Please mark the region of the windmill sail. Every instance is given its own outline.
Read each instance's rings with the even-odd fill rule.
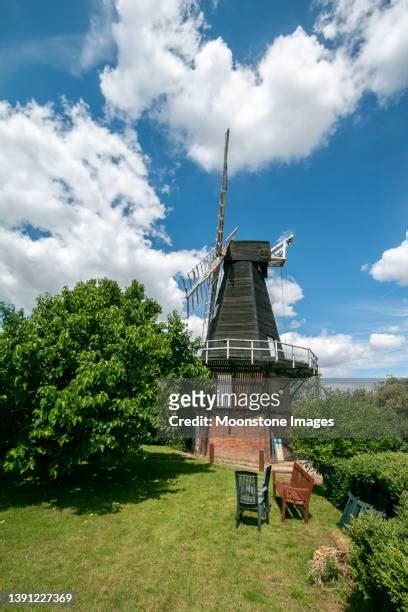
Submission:
[[[218,256],[222,256],[222,252],[224,231],[224,226],[226,202],[228,186],[228,156],[229,134],[229,129],[226,130],[225,138],[223,172],[220,195],[220,203],[217,229],[216,250]],[[219,282],[220,267],[218,266],[214,274],[214,278],[212,279],[211,292],[208,310],[204,324],[204,330],[209,330],[211,321],[213,316]]]
[[[221,252],[218,256],[216,246],[183,278],[183,283],[185,291],[187,304],[187,312],[188,316],[200,303],[207,300],[209,291],[214,286],[215,276],[218,280],[220,267],[230,242],[235,238],[237,231],[236,227],[227,238],[221,247]]]
[[[217,231],[216,246],[217,254],[221,255],[222,248],[223,244],[225,212],[227,191],[228,187],[228,166],[227,162],[228,156],[229,134],[229,128],[225,135],[224,158],[223,168],[223,172],[220,195],[220,207],[219,211]]]
[[[228,185],[228,167],[227,162],[228,156],[229,134],[229,128],[225,134],[224,158],[223,171],[220,194],[219,210],[217,228],[216,245],[183,279],[184,288],[186,293],[187,309],[188,317],[193,309],[194,310],[199,303],[205,300],[206,306],[203,331],[206,330],[213,314],[219,284],[221,264],[226,253],[229,244],[235,237],[237,229],[232,232],[224,242],[224,227],[226,200]]]

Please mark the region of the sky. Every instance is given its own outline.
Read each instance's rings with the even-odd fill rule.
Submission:
[[[294,0],[289,3],[282,0],[203,0],[85,0],[81,2],[43,0],[2,2],[0,14],[0,299],[30,311],[39,293],[55,293],[84,279],[107,276],[126,286],[136,277],[162,306],[164,316],[174,309],[187,317],[180,278],[214,245],[225,129],[230,128],[229,181],[225,233],[238,226],[238,238],[275,241],[290,230],[296,235],[283,272],[270,272],[268,287],[283,341],[311,348],[318,356],[324,376],[408,376],[408,0]],[[187,321],[193,333],[201,333],[200,310]]]

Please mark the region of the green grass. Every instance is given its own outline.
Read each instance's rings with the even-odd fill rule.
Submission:
[[[255,516],[249,516],[235,529],[235,489],[233,471],[213,466],[163,447],[146,447],[146,457],[126,462],[120,467],[84,468],[63,485],[46,486],[30,481],[1,483],[0,514],[0,591],[75,592],[75,610],[312,610],[342,610],[342,586],[319,588],[307,583],[307,563],[317,546],[334,544],[338,529],[339,512],[320,495],[314,494],[310,505],[311,517],[307,525],[298,517],[289,518],[281,525],[278,505],[272,500],[271,519],[258,535]]]

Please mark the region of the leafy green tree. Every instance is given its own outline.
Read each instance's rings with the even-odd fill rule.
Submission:
[[[0,392],[0,408],[7,424],[7,433],[1,437],[0,457],[6,470],[16,470],[20,473],[41,473],[54,478],[68,472],[77,464],[104,456],[117,457],[137,450],[140,444],[148,440],[155,425],[156,387],[158,379],[165,377],[202,375],[206,371],[197,355],[196,347],[179,316],[173,313],[166,322],[159,322],[160,306],[146,295],[143,286],[135,281],[124,291],[113,280],[103,279],[79,283],[72,289],[65,288],[56,297],[48,294],[39,297],[30,317],[25,318],[22,312],[2,306],[2,332],[0,338],[0,382],[4,391]]]
[[[33,326],[30,321],[26,319],[22,310],[18,311],[13,307],[0,303],[0,462],[7,449],[12,448],[26,431],[29,426],[30,417],[28,407],[33,402],[39,374],[40,365],[36,352],[36,337]]]
[[[408,378],[397,378],[391,376],[378,386],[374,392],[373,395],[377,404],[383,408],[390,409],[395,411],[405,418],[408,416]]]
[[[345,459],[361,453],[401,449],[404,422],[391,405],[385,407],[379,404],[374,393],[361,390],[350,392],[331,390],[326,390],[324,395],[315,395],[305,399],[298,404],[294,406],[294,416],[312,419],[333,419],[335,424],[332,428],[308,430],[307,434],[294,428],[292,434],[291,447],[295,452],[308,458],[318,470],[323,470],[325,465],[330,465],[333,460],[340,459]]]

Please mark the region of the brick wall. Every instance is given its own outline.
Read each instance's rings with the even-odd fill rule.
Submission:
[[[212,430],[205,430],[200,433],[199,439],[195,441],[195,451],[202,455],[208,456],[210,443],[214,445],[215,458],[228,460],[237,462],[258,464],[260,450],[264,451],[265,463],[273,463],[272,443],[273,433],[270,427],[223,427],[219,425]],[[213,377],[217,379],[217,385],[219,393],[245,393],[249,395],[252,391],[274,393],[280,389],[281,383],[279,378],[273,379],[264,376],[263,371],[246,371],[230,373],[232,372],[213,372]],[[233,417],[237,418],[254,417],[258,414],[246,409],[240,411],[234,410]],[[229,408],[218,407],[212,411],[212,418],[216,413],[222,416],[226,415],[230,412]],[[273,416],[286,416],[274,414]]]
[[[224,459],[237,462],[258,464],[260,450],[264,451],[265,463],[271,463],[273,459],[271,451],[271,434],[269,428],[252,428],[232,427],[227,431],[223,432],[219,426],[215,436],[209,431],[206,438],[199,447],[201,454],[207,456],[210,443],[214,445],[215,459]]]

